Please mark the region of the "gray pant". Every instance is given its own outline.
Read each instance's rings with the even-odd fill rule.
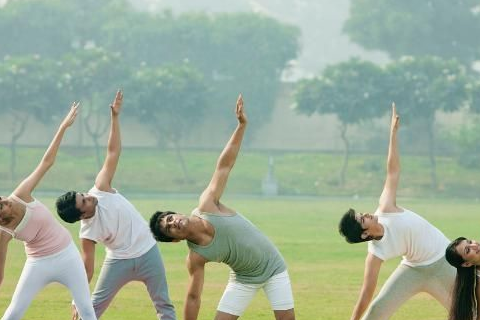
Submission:
[[[407,300],[419,292],[425,292],[430,294],[446,308],[450,308],[451,296],[456,275],[456,270],[448,264],[444,257],[436,262],[427,266],[415,267],[411,267],[401,264],[397,268],[388,279],[377,296],[371,304],[361,320],[386,320]]]
[[[142,281],[146,286],[149,294],[156,310],[158,319],[165,320],[176,320],[175,311],[169,297],[164,265],[157,245],[154,245],[148,252],[137,258],[127,259],[105,259],[97,282],[92,297],[92,301],[95,312],[98,319],[103,314],[118,291],[126,284],[131,281]]]

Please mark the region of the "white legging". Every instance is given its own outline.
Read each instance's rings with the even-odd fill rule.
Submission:
[[[86,273],[83,262],[77,249],[73,242],[68,247],[57,253],[44,257],[35,258],[29,257],[26,262],[12,298],[11,302],[1,320],[20,320],[34,297],[39,291],[50,283],[57,282],[66,286],[70,291],[75,301],[78,312],[83,320],[97,320],[90,297],[90,293]]]

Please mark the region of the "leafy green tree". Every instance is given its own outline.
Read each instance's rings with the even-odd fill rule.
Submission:
[[[428,1],[406,0],[399,1],[393,0],[351,0],[350,16],[343,28],[353,41],[368,49],[374,49],[386,51],[395,59],[405,55],[419,56],[432,55],[447,58],[455,58],[465,63],[469,64],[480,57],[480,21],[478,13],[478,0],[442,0]]]
[[[191,133],[193,128],[201,123],[207,104],[207,87],[200,72],[188,64],[163,66],[155,69],[145,67],[138,70],[133,76],[133,80],[128,88],[130,95],[126,96],[134,107],[133,111],[144,124],[153,132],[159,146],[166,145],[171,145],[174,149],[183,174],[185,183],[191,181],[181,150],[180,142],[183,137]]]
[[[396,102],[403,121],[407,122],[420,122],[424,129],[420,134],[427,134],[428,144],[428,152],[431,169],[431,185],[433,189],[437,189],[437,180],[435,154],[435,116],[437,111],[441,110],[447,112],[455,111],[468,101],[467,85],[468,81],[465,68],[456,60],[446,60],[436,57],[424,57],[418,58],[406,57],[387,66],[389,96]]]
[[[62,81],[61,72],[58,64],[51,60],[43,59],[38,56],[26,56],[23,57],[7,59],[0,63],[0,106],[2,112],[9,121],[6,130],[10,135],[10,170],[12,182],[16,180],[16,153],[18,140],[24,134],[27,129],[27,125],[32,118],[44,124],[49,124],[54,117],[58,114],[59,110],[65,111],[65,105],[68,103],[62,89],[64,85]]]
[[[388,108],[383,108],[387,100],[382,89],[384,78],[383,70],[373,63],[352,59],[352,60],[327,67],[319,78],[300,81],[295,94],[296,111],[308,115],[315,113],[322,114],[335,114],[340,122],[340,135],[344,145],[344,156],[339,178],[339,186],[344,186],[350,151],[350,143],[347,136],[347,131],[350,126],[372,118],[381,117]]]
[[[91,43],[102,44],[104,30],[110,20],[124,19],[128,16],[128,12],[134,12],[130,4],[125,0],[71,0],[67,1],[57,0],[18,0],[16,1],[8,1],[6,5],[0,8],[0,51],[0,57],[22,55],[39,55],[53,59],[57,59],[67,53],[72,52]]]
[[[64,56],[64,68],[70,72],[64,74],[65,81],[71,94],[81,101],[82,107],[82,117],[79,119],[82,124],[80,128],[84,127],[87,133],[91,138],[95,148],[96,161],[99,168],[103,164],[99,140],[107,131],[109,124],[109,119],[108,104],[116,90],[127,84],[130,80],[130,74],[128,70],[121,62],[121,56],[117,53],[111,53],[102,48],[93,47],[88,49],[78,49],[75,54]]]
[[[131,21],[113,21],[107,29],[108,35],[104,43],[113,50],[122,52],[129,64],[135,68],[142,65],[151,67],[188,62],[202,72],[206,82],[213,84],[210,98],[213,106],[218,106],[214,113],[214,117],[221,117],[230,121],[231,117],[223,107],[241,91],[249,101],[249,114],[252,121],[252,127],[258,127],[269,119],[274,106],[274,102],[280,83],[280,76],[288,61],[296,58],[299,46],[298,41],[299,33],[298,29],[263,16],[244,13],[211,15],[201,14],[185,14],[175,17],[168,11],[153,16],[146,14],[131,15]]]

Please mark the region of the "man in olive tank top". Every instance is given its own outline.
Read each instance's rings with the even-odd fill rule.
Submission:
[[[196,320],[200,309],[200,298],[204,281],[204,270],[206,262],[218,262],[227,264],[232,269],[229,281],[217,309],[216,320],[233,320],[240,317],[258,290],[263,289],[268,297],[277,320],[295,320],[293,297],[286,265],[279,251],[265,235],[240,213],[220,203],[220,198],[226,186],[229,174],[234,164],[240,148],[247,122],[243,109],[243,100],[240,94],[236,106],[237,127],[218,159],[216,169],[209,184],[200,196],[198,206],[190,216],[168,211],[162,212],[158,211],[150,218],[150,227],[157,241],[176,242],[186,240],[190,250],[187,259],[187,267],[190,277],[184,310],[184,320]]]

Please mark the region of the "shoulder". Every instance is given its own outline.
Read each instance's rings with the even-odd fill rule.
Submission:
[[[204,267],[204,266],[208,261],[202,256],[196,252],[190,249],[186,259],[187,267],[191,272]]]

